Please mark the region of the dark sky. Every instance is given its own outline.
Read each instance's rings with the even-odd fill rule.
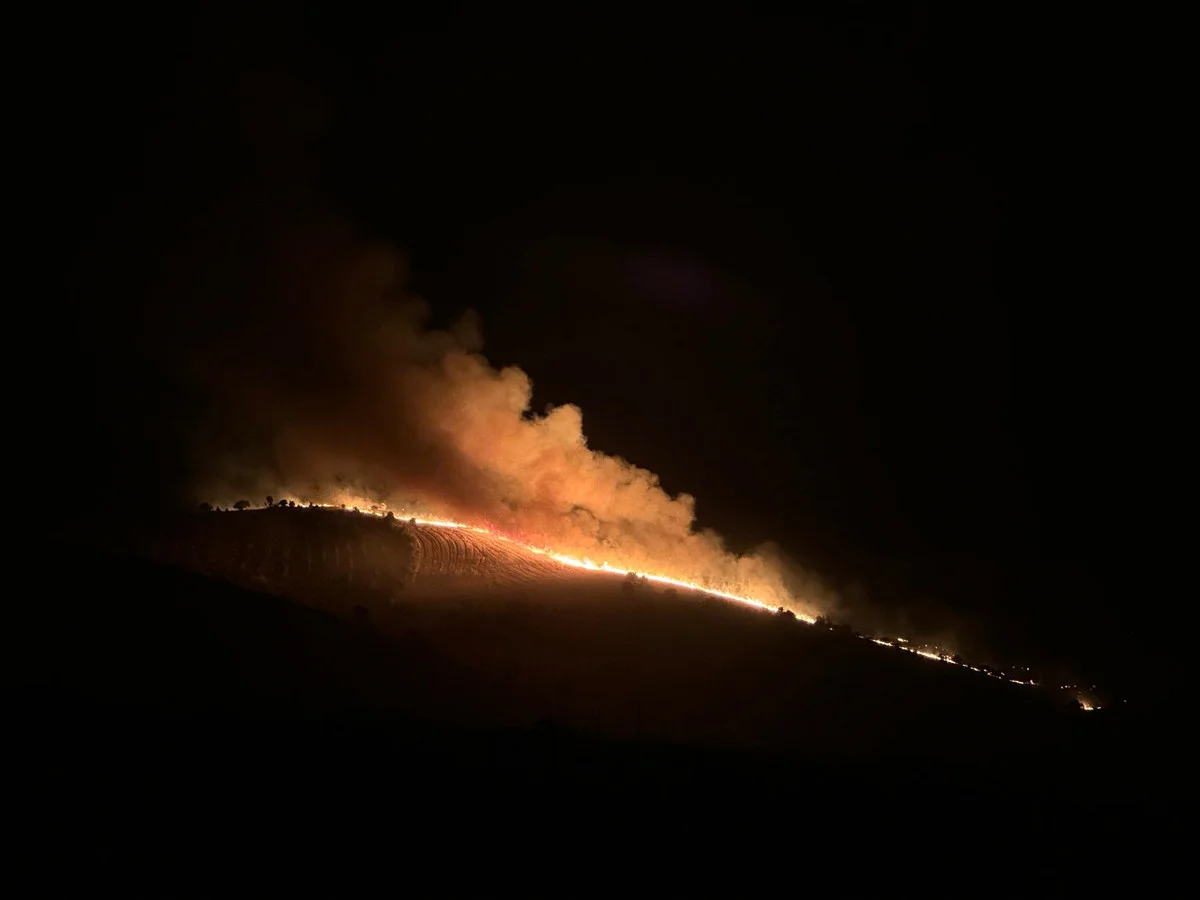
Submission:
[[[230,151],[297,128],[311,144],[313,196],[366,234],[394,241],[409,252],[415,285],[445,322],[467,306],[481,312],[488,359],[521,366],[533,378],[536,404],[578,403],[590,444],[659,473],[666,489],[696,495],[699,519],[742,547],[770,538],[844,587],[856,580],[881,604],[931,604],[1035,656],[1051,651],[1112,672],[1111,658],[1139,645],[1110,577],[1126,536],[1122,436],[1113,423],[1126,389],[1110,348],[1123,329],[1124,303],[1099,300],[1115,288],[1096,260],[1110,252],[1108,224],[1125,199],[1102,136],[1114,126],[1107,69],[1074,41],[1080,24],[1022,20],[962,4],[819,3],[807,17],[652,15],[641,6],[610,6],[602,18],[470,10],[424,16],[221,12],[124,21],[98,12],[63,43],[55,128],[66,318],[75,317],[82,380],[119,368],[133,398],[86,390],[71,400],[119,493],[133,458],[169,470],[175,449],[161,416],[176,402],[151,365],[138,373],[136,348],[156,340],[144,310],[170,308],[171,299],[104,270],[114,238],[141,247],[152,270],[162,232],[194,227],[187,197],[233,193],[278,175]],[[170,170],[181,197],[161,193],[155,173]],[[301,102],[280,84],[304,84]]]

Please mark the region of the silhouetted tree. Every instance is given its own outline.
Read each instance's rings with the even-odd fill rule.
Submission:
[[[276,505],[281,508],[287,507],[290,502],[285,499],[280,499]]]
[[[204,512],[213,512],[213,506],[207,502],[203,502],[199,504],[199,511]]]
[[[273,497],[271,495],[267,495],[266,500],[265,506],[270,507],[274,505]]]
[[[240,511],[247,509],[251,506],[250,501],[246,500],[240,500],[235,503],[233,508]]]
[[[288,503],[288,507],[291,508],[295,508],[296,504],[294,500],[289,500]]]

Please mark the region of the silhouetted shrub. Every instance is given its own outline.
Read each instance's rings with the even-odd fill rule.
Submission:
[[[199,512],[213,512],[213,507],[210,503],[206,502],[199,503]]]
[[[274,505],[273,497],[267,494],[265,506],[270,507]]]
[[[240,500],[235,503],[233,508],[240,511],[247,509],[251,506],[250,501],[246,500]]]

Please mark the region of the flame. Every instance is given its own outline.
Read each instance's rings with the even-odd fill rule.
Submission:
[[[600,573],[622,576],[633,574],[648,581],[706,595],[719,597],[767,612],[777,613],[780,608],[751,597],[707,587],[699,583],[660,574],[625,569],[611,565],[606,560],[599,563],[585,557],[576,557],[529,544],[487,528],[451,520],[421,515],[400,514],[390,510],[382,503],[349,497],[346,504],[296,502],[297,507],[306,506],[328,509],[337,509],[382,518],[391,513],[397,520],[429,527],[467,530],[511,545],[530,553],[545,557],[565,566]],[[929,660],[956,665],[993,678],[1024,686],[1038,686],[1038,682],[1031,677],[1021,678],[970,664],[939,648],[928,645],[913,645],[907,638],[899,637],[892,638],[855,634],[878,645],[908,652]],[[810,626],[818,621],[814,616],[796,612],[794,617]],[[1084,710],[1099,709],[1097,705],[1081,698],[1080,703]]]

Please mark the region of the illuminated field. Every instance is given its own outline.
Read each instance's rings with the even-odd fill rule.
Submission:
[[[600,579],[628,577],[631,573],[602,561],[571,557],[546,548],[532,546],[477,526],[404,512],[397,518],[381,505],[351,504],[297,504],[301,507],[348,521],[370,517],[382,522],[365,537],[331,538],[305,529],[306,515],[267,515],[272,524],[263,535],[258,527],[248,533],[242,549],[222,564],[203,552],[205,529],[182,550],[174,551],[175,561],[236,581],[294,593],[297,579],[322,580],[350,596],[366,591],[395,597],[401,595],[413,599],[552,585],[587,574]],[[878,645],[1020,685],[1038,684],[1027,672],[1005,673],[967,663],[938,648],[899,637],[860,635]],[[632,572],[647,583],[677,590],[681,596],[716,597],[776,615],[778,609],[752,597],[708,589],[700,585],[652,572]],[[239,524],[260,518],[216,514],[207,520],[213,527],[220,521],[222,532],[239,531]],[[811,626],[817,622],[813,617],[797,614],[796,619]],[[1080,703],[1084,709],[1099,708],[1093,699]],[[180,551],[192,559],[179,558]]]

